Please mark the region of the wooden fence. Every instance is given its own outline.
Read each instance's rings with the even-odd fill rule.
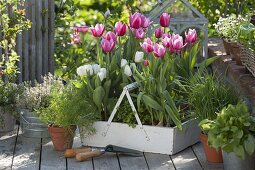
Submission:
[[[54,0],[26,0],[25,3],[26,16],[32,23],[31,29],[22,32],[22,34],[17,36],[16,47],[17,52],[20,56],[20,60],[18,64],[20,73],[17,81],[20,82],[30,80],[33,82],[36,80],[41,83],[41,76],[46,74],[49,72],[53,73],[54,71],[54,10]]]

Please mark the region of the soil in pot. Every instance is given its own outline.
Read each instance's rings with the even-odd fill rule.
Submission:
[[[229,55],[230,54],[231,46],[230,42],[228,42],[223,39],[223,44],[227,55]]]
[[[222,163],[223,161],[221,148],[218,149],[218,150],[214,148],[209,147],[208,142],[208,136],[204,134],[201,133],[200,136],[200,141],[202,142],[205,154],[208,162],[213,163]]]
[[[72,148],[73,140],[75,134],[76,126],[70,126],[70,128],[66,128],[50,126],[48,128],[54,147],[54,149],[57,151],[64,151],[66,149]]]
[[[242,65],[241,59],[240,56],[241,58],[240,46],[236,43],[232,43],[231,46],[232,47],[231,50],[231,54],[232,56],[235,60],[237,65]]]
[[[9,113],[0,113],[0,117],[1,115],[3,119],[3,127],[0,127],[0,132],[9,132],[14,130],[15,123],[16,121],[14,117]]]

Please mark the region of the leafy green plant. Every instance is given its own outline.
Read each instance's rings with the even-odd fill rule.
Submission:
[[[68,84],[61,90],[57,89],[53,89],[51,93],[51,96],[49,102],[49,106],[45,108],[41,108],[36,112],[40,114],[40,119],[46,123],[52,126],[68,128],[72,125],[80,125],[86,128],[88,133],[93,132],[94,130],[92,126],[93,122],[99,117],[99,113],[98,115],[94,106],[83,92],[81,89],[78,89],[69,84]]]
[[[255,26],[253,24],[249,23],[244,23],[240,25],[238,35],[238,41],[242,44],[247,48],[249,48],[254,51],[255,49]]]
[[[247,154],[251,155],[255,149],[255,140],[254,136],[255,128],[255,121],[253,117],[251,117],[247,107],[245,103],[240,102],[236,105],[229,105],[225,107],[217,114],[217,118],[214,121],[206,119],[199,124],[208,132],[208,141],[211,146],[215,148],[221,147],[224,151],[229,152],[233,152],[242,159],[245,159],[245,155]]]
[[[202,73],[198,72],[197,73],[190,81],[188,87],[189,88],[188,93],[188,100],[192,110],[194,111],[194,115],[197,117],[200,122],[204,119],[214,120],[217,116],[217,114],[216,113],[229,104],[237,104],[239,100],[239,97],[237,92],[236,92],[234,87],[233,87],[229,84],[225,83],[222,77],[218,77],[214,74],[210,75],[207,71],[205,74],[200,74]]]

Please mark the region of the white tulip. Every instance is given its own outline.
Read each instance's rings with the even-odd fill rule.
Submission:
[[[84,65],[85,69],[87,73],[87,74],[92,75],[93,75],[93,70],[92,65]]]
[[[104,73],[102,72],[98,72],[97,74],[101,81],[105,80],[103,79],[106,78]]]
[[[125,74],[130,77],[131,75],[132,77],[132,72],[130,66],[128,65],[126,65],[124,69],[124,74]]]
[[[128,63],[126,59],[121,59],[121,67],[123,67]]]
[[[135,55],[135,62],[138,63],[143,62],[144,53],[140,51],[137,51]]]
[[[101,66],[100,68],[100,65],[96,64],[93,64],[92,66],[94,74],[97,74],[100,70]]]
[[[136,64],[134,63],[130,63],[130,66],[133,71],[136,69]]]
[[[107,72],[106,68],[101,68],[99,72],[103,72],[103,73],[105,76],[106,79]]]
[[[80,76],[87,76],[87,72],[85,67],[83,66],[81,66],[77,68],[77,74]]]

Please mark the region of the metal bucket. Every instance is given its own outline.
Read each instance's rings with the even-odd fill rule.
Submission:
[[[254,170],[255,168],[255,164],[254,162],[255,158],[255,154],[245,156],[245,160],[240,159],[235,153],[231,152],[232,153],[226,153],[224,150],[223,152],[223,156],[224,170]]]
[[[49,138],[50,136],[48,132],[48,126],[41,122],[41,120],[32,112],[27,111],[29,110],[20,110],[20,124],[22,132],[25,137],[34,138]]]

